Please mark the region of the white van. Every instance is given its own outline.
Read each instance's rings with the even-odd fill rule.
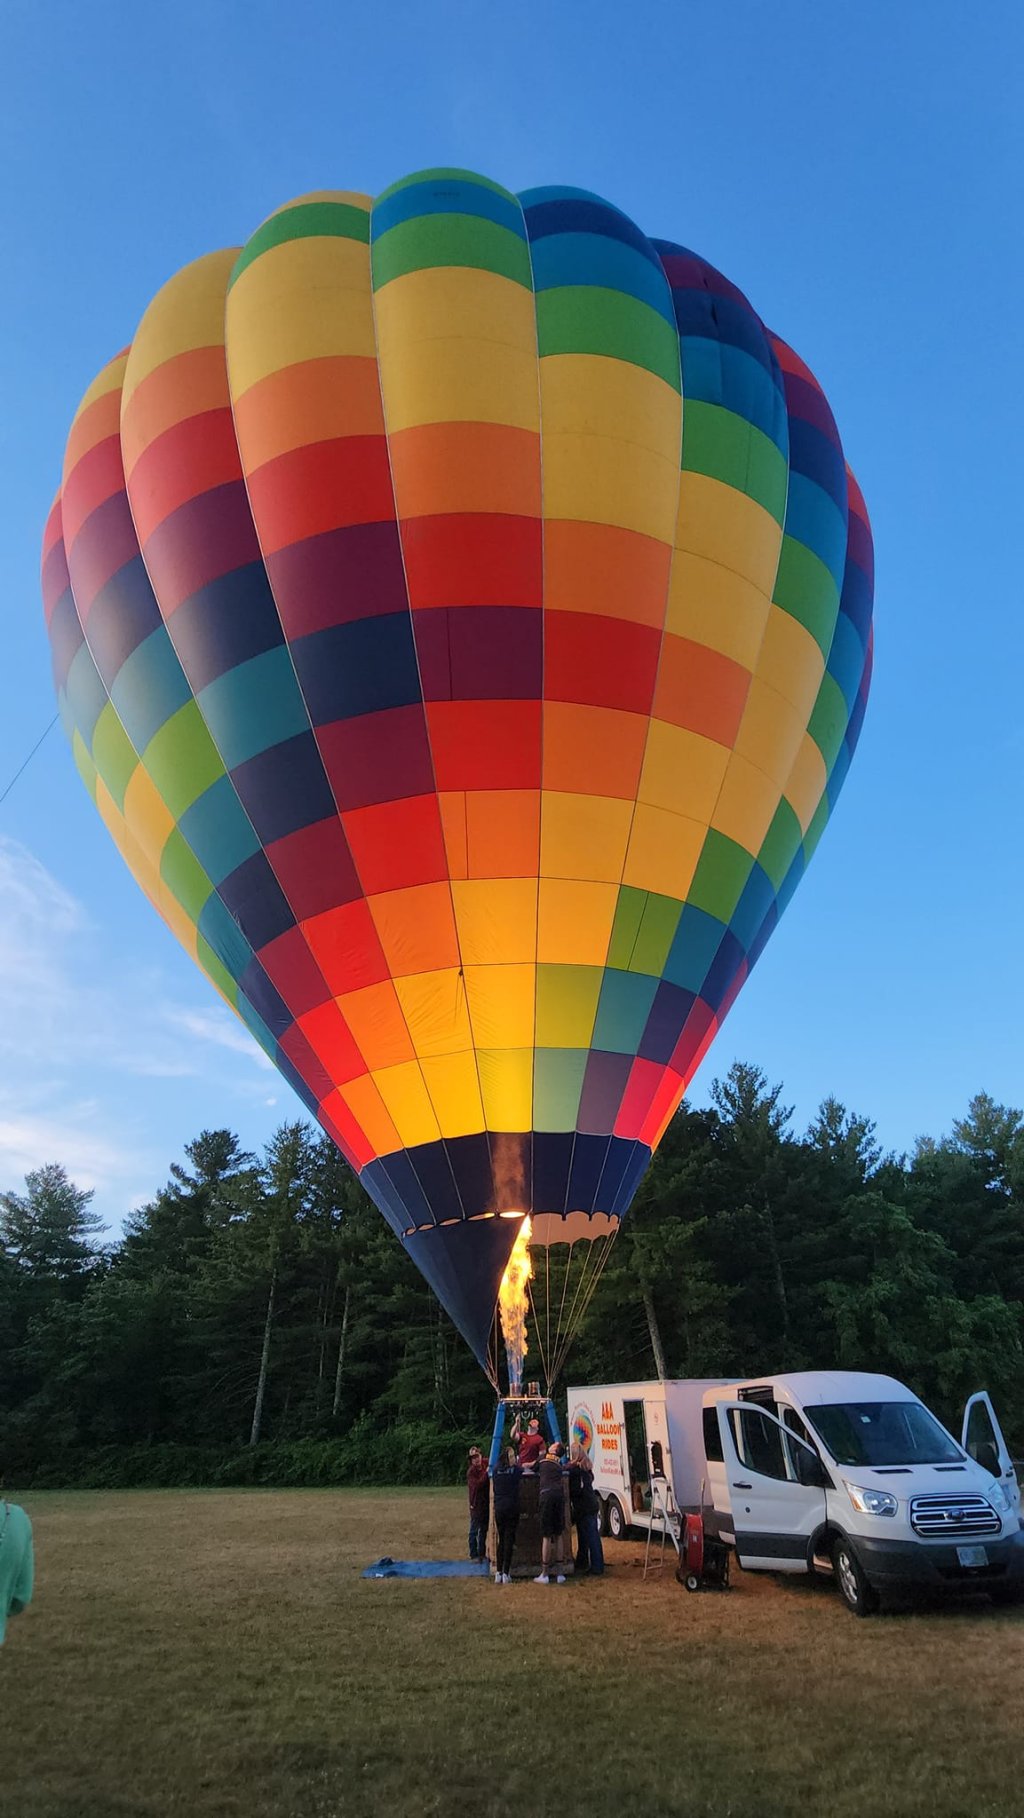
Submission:
[[[617,1538],[629,1528],[667,1530],[677,1545],[682,1514],[702,1511],[708,1531],[730,1544],[745,1569],[834,1575],[843,1598],[855,1614],[866,1615],[886,1591],[980,1589],[999,1602],[1024,1597],[1024,1538],[1016,1473],[987,1393],[974,1394],[966,1405],[959,1445],[909,1389],[888,1376],[838,1371],[807,1371],[742,1382],[673,1380],[569,1388],[569,1434],[591,1453],[606,1531]]]

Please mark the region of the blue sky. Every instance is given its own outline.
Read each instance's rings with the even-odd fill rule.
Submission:
[[[4,9],[0,216],[7,274],[0,294],[3,664],[0,674],[0,790],[54,710],[38,587],[38,546],[71,416],[94,371],[129,338],[152,292],[180,265],[215,246],[239,243],[280,202],[315,187],[379,190],[401,175],[437,163],[470,166],[515,189],[559,181],[597,189],[657,236],[680,240],[721,267],[813,368],[828,394],[872,517],[877,560],[875,685],[864,734],[842,801],[808,875],[706,1062],[693,1097],[736,1056],[758,1060],[807,1121],[825,1091],[874,1116],[889,1146],[945,1130],[977,1089],[1022,1102],[1021,823],[1021,366],[1016,308],[1024,278],[1018,215],[1024,160],[1018,86],[1024,37],[1019,7],[994,1],[970,15],[946,0],[877,4],[642,4],[517,4],[186,3],[169,8],[14,1]],[[173,941],[128,876],[79,783],[58,727],[0,809],[0,1189],[44,1159],[64,1159],[111,1222],[155,1189],[187,1139],[205,1124],[228,1123],[255,1146],[297,1103]]]

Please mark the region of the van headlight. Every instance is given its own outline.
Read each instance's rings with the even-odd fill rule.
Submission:
[[[861,1487],[844,1480],[847,1491],[854,1509],[861,1513],[877,1516],[894,1517],[898,1509],[898,1501],[896,1496],[885,1490]]]
[[[1004,1483],[996,1480],[986,1491],[986,1497],[998,1512],[1008,1513],[1016,1506],[1012,1493]]]

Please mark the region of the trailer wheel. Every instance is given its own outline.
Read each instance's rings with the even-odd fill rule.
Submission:
[[[693,1572],[687,1572],[683,1580],[686,1590],[691,1593],[699,1591],[700,1587],[700,1579],[697,1573]]]
[[[607,1533],[607,1519],[606,1506],[599,1494],[595,1491],[596,1500],[598,1505],[596,1515],[597,1531],[600,1537]]]
[[[609,1496],[605,1505],[605,1512],[607,1532],[612,1539],[620,1540],[625,1538],[628,1525],[622,1506],[615,1496]]]
[[[835,1539],[832,1555],[836,1582],[843,1600],[852,1613],[864,1618],[878,1609],[878,1595],[868,1583],[854,1551],[847,1539],[840,1535]]]

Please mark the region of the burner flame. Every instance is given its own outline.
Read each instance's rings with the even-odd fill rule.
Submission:
[[[510,1395],[521,1395],[523,1373],[528,1341],[526,1319],[529,1302],[528,1284],[534,1273],[528,1247],[531,1235],[531,1220],[528,1215],[523,1220],[499,1288],[498,1303],[508,1365]]]

